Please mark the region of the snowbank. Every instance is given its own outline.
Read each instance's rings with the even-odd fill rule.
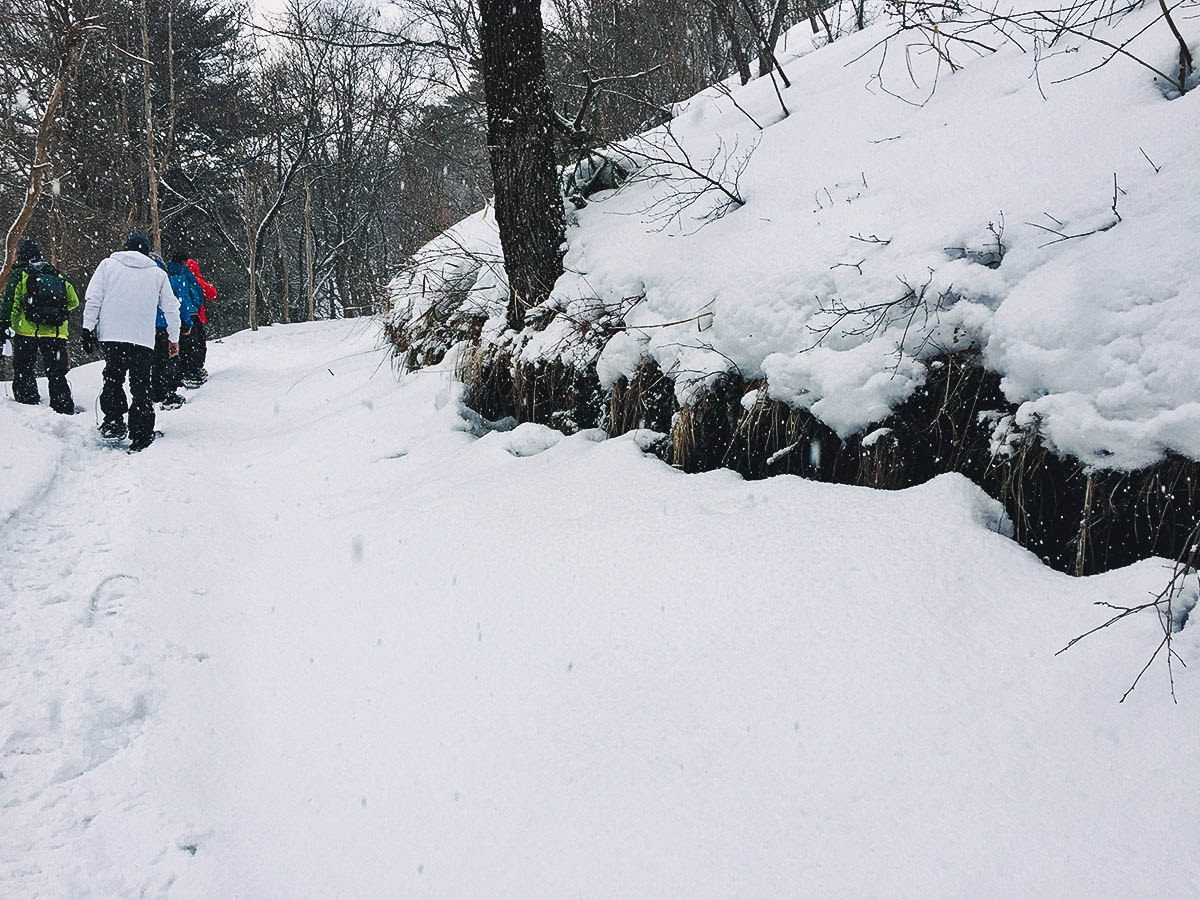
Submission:
[[[672,189],[660,180],[636,180],[572,213],[566,269],[548,306],[567,309],[575,320],[598,307],[645,296],[624,318],[637,331],[614,338],[598,363],[605,384],[633,372],[642,357],[653,358],[674,380],[681,402],[732,366],[748,379],[767,378],[772,397],[812,411],[844,437],[877,423],[922,384],[923,359],[970,347],[980,348],[1026,429],[1038,429],[1049,446],[1094,467],[1141,468],[1171,452],[1200,460],[1200,268],[1193,245],[1200,230],[1200,172],[1192,162],[1200,137],[1200,90],[1172,100],[1147,71],[1123,56],[1085,77],[1070,79],[1105,59],[1108,48],[1067,34],[1050,50],[985,29],[969,35],[1000,48],[989,54],[954,46],[955,73],[916,35],[877,46],[894,24],[883,21],[813,52],[806,25],[794,30],[782,58],[793,87],[782,92],[790,114],[785,119],[769,79],[705,91],[681,105],[670,128],[681,149],[736,188],[746,202],[714,221],[703,220],[721,198],[713,192],[672,218]],[[505,289],[493,263],[472,296],[493,335],[501,331]],[[1118,45],[1149,24],[1159,11],[1150,5],[1115,22],[1099,22],[1096,36]],[[1137,39],[1137,54],[1166,66],[1178,48],[1161,22]],[[494,231],[456,225],[457,244],[494,261],[500,253]],[[398,316],[421,315],[432,301],[410,289],[433,281],[421,275],[397,293]],[[524,349],[526,356],[552,356],[570,345],[562,322]],[[671,145],[662,129],[627,143],[629,157]]]

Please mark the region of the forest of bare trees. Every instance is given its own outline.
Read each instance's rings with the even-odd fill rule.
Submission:
[[[77,0],[0,1],[7,48],[0,60],[0,107],[11,111],[0,124],[0,222],[4,223],[6,269],[22,236],[38,239],[56,264],[83,285],[96,264],[134,228],[148,233],[157,249],[181,249],[199,259],[223,292],[214,312],[216,334],[267,323],[364,314],[383,304],[385,286],[405,255],[497,193],[502,211],[512,204],[492,184],[498,141],[489,144],[486,100],[503,104],[502,89],[488,95],[484,84],[497,63],[522,61],[509,85],[525,89],[538,66],[545,65],[543,85],[529,92],[540,109],[542,204],[554,204],[546,167],[575,163],[591,148],[665,120],[672,103],[731,73],[744,80],[771,69],[772,48],[786,26],[800,20],[827,21],[821,8],[789,0],[562,0],[511,5],[463,0],[411,0],[381,8],[361,0],[293,0],[273,16],[239,2],[216,0],[103,0],[85,5]],[[540,61],[512,52],[522,33],[539,45]],[[517,158],[525,158],[528,133],[509,139]],[[533,277],[548,291],[557,260]],[[511,9],[510,22],[496,24],[491,46],[487,25]],[[542,241],[561,242],[561,226],[552,224]],[[492,131],[514,118],[493,116]]]

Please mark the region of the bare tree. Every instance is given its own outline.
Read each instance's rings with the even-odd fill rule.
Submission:
[[[774,0],[774,8],[767,20],[768,24],[763,36],[763,40],[759,56],[759,77],[769,74],[773,67],[778,67],[778,63],[774,55],[774,51],[784,27],[789,5],[789,0]],[[778,68],[782,75],[782,67]]]
[[[480,0],[483,79],[488,111],[488,146],[496,198],[496,212],[509,286],[508,325],[516,331],[523,327],[525,310],[545,300],[562,270],[565,227],[555,162],[552,109],[543,53],[540,0]]]
[[[312,197],[312,186],[311,179],[306,176],[305,181],[304,226],[304,257],[306,312],[308,321],[314,321],[315,315],[314,303],[313,262]]]
[[[159,188],[169,161],[174,139],[176,116],[174,64],[173,12],[169,1],[167,9],[167,61],[169,98],[168,103],[168,131],[165,143],[160,154],[156,147],[154,108],[152,92],[152,76],[151,47],[147,0],[140,0],[140,19],[142,43],[142,56],[147,177],[149,188],[149,204],[151,239],[154,251],[162,255],[162,234],[159,195]]]
[[[752,79],[748,57],[741,39],[736,18],[736,9],[733,4],[732,0],[702,0],[710,7],[720,24],[723,30],[728,43],[729,51],[737,68],[741,83],[746,84]]]
[[[297,0],[293,0],[288,10],[289,25],[297,36],[291,43],[295,52],[265,66],[261,73],[259,87],[262,106],[274,118],[270,127],[246,139],[243,152],[245,176],[242,210],[247,246],[247,271],[249,283],[249,326],[257,331],[260,260],[263,241],[282,209],[296,175],[307,162],[314,141],[320,139],[321,104],[332,43],[314,44],[307,39],[315,9]]]
[[[0,286],[6,283],[15,261],[19,242],[34,214],[53,165],[50,156],[50,148],[60,107],[77,74],[82,53],[88,36],[103,30],[95,17],[82,14],[70,0],[45,0],[44,4],[16,19],[12,25],[38,32],[46,31],[57,52],[57,64],[54,82],[41,115],[34,140],[33,151],[28,161],[27,185],[24,200],[6,235],[4,264],[0,269]]]

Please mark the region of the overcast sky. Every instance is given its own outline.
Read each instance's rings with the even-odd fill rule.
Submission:
[[[261,19],[268,16],[277,15],[285,8],[287,0],[249,0],[250,6],[254,9],[257,18]],[[390,5],[386,0],[373,0],[375,6],[384,7]]]

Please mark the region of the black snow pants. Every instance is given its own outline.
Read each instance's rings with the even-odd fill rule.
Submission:
[[[152,402],[161,403],[169,396],[177,392],[180,385],[178,359],[170,357],[168,330],[164,327],[158,327],[156,331],[155,344],[152,356],[151,397]]]
[[[150,394],[152,352],[150,348],[134,344],[114,342],[102,342],[100,346],[105,362],[100,403],[105,421],[122,421],[128,411],[128,433],[132,441],[149,438],[154,429],[155,416]],[[131,406],[127,399],[123,386],[128,373],[132,402]]]
[[[200,379],[205,364],[206,348],[205,326],[195,316],[189,333],[181,336],[180,345],[179,367],[181,377],[186,378]]]
[[[48,382],[51,407],[57,412],[67,414],[74,413],[74,404],[66,374],[69,369],[69,361],[67,340],[55,337],[36,338],[17,335],[12,338],[14,375],[12,385],[14,400],[26,404],[40,404],[40,396],[35,373],[36,362],[40,351]]]

